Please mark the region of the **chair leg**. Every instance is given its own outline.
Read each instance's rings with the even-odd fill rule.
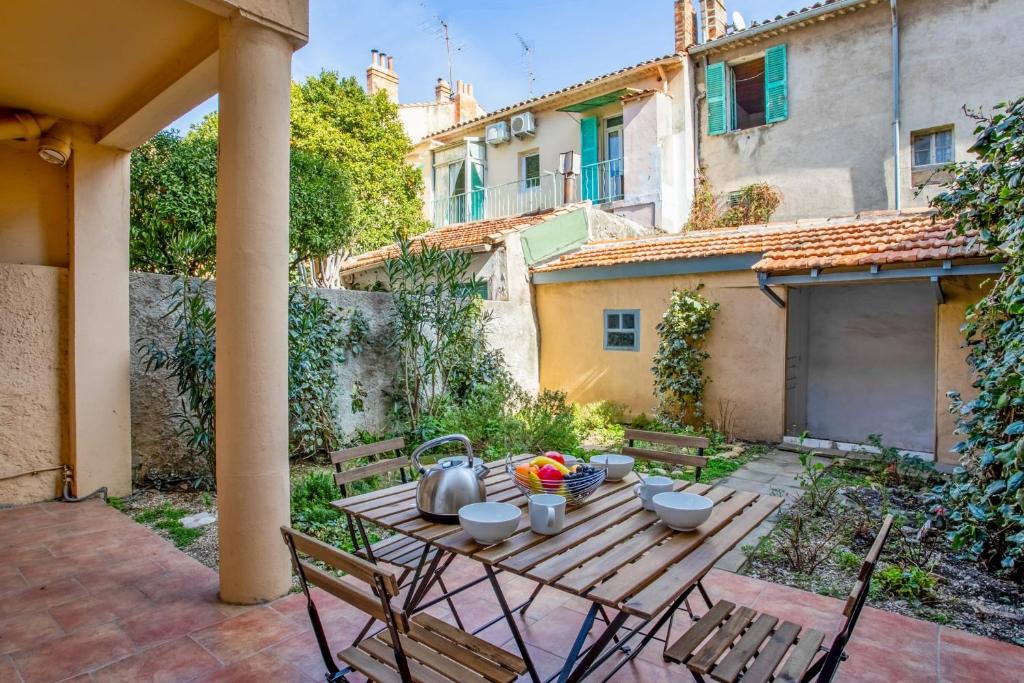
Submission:
[[[447,597],[446,601],[459,629],[466,630],[454,604],[451,597]],[[449,592],[444,582],[442,577],[438,576],[437,581],[442,593],[446,594]]]
[[[539,583],[537,585],[526,602],[523,606],[519,611],[520,617],[525,617],[526,612],[532,603],[543,587],[543,584]]]

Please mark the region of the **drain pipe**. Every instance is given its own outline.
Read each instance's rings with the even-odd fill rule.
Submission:
[[[108,499],[108,491],[107,487],[101,487],[86,496],[75,497],[71,495],[71,487],[73,479],[73,469],[69,466],[64,464],[64,480],[62,502],[77,503],[96,497],[98,497],[105,501]]]
[[[900,120],[901,116],[900,99],[901,89],[900,85],[899,42],[899,30],[897,0],[890,0],[891,20],[891,36],[893,84],[893,127],[892,134],[894,169],[893,175],[894,183],[894,209],[898,212],[901,208],[901,169],[900,146]]]

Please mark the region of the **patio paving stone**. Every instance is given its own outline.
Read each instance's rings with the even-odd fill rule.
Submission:
[[[322,681],[324,668],[308,622],[303,594],[290,594],[268,605],[245,607],[226,605],[217,601],[217,574],[111,508],[93,501],[74,505],[52,503],[0,511],[0,567],[15,568],[22,576],[55,577],[36,586],[11,588],[0,601],[0,683],[184,681]],[[1024,663],[1024,648],[866,607],[836,681],[953,681],[1020,682]],[[715,569],[704,581],[713,599],[727,599],[814,627],[832,629],[840,623],[841,601]],[[590,603],[546,587],[525,617],[515,618],[543,675],[558,670]],[[364,615],[317,590],[315,594],[333,652],[347,645],[364,624]],[[662,662],[660,643],[655,642],[615,676],[614,681],[689,681],[681,667]],[[499,614],[489,586],[485,583],[455,598],[462,615],[471,628]],[[111,539],[90,550],[69,544],[75,533],[89,528],[83,521],[96,522]],[[25,524],[45,525],[45,535],[79,551],[60,558],[26,532]],[[445,576],[451,587],[482,575],[481,567],[459,558]],[[508,625],[501,621],[480,633],[482,638],[516,652]],[[533,585],[527,580],[502,573],[500,580],[514,602],[527,598]],[[675,620],[672,637],[677,637],[689,623],[682,612]],[[446,604],[440,603],[430,611],[450,621]],[[704,612],[703,601],[695,595],[690,602],[697,614]],[[603,670],[608,671],[618,659],[614,656]],[[68,571],[51,572],[56,563]]]

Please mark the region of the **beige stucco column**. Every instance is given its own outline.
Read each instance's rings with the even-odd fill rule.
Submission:
[[[68,342],[69,372],[69,445],[76,495],[85,495],[105,486],[111,496],[130,494],[132,481],[129,382],[130,360],[129,321],[129,152],[95,145],[93,131],[86,126],[73,126],[73,151],[69,164],[69,293]]]
[[[289,521],[287,378],[287,342],[290,66],[292,46],[280,33],[238,16],[224,20],[220,29],[219,84],[219,142],[216,299],[217,303],[216,432],[221,600],[232,603],[255,603],[278,597],[290,589],[289,560],[278,528]]]

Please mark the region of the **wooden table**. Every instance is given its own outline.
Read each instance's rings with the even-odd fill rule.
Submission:
[[[675,532],[663,524],[653,512],[643,510],[632,488],[640,480],[634,472],[619,482],[604,482],[582,507],[566,512],[564,532],[554,536],[535,535],[530,529],[527,500],[504,471],[504,461],[488,464],[487,500],[513,503],[525,509],[517,530],[507,541],[489,547],[478,544],[456,524],[441,524],[421,518],[415,506],[416,484],[413,482],[333,502],[334,507],[353,516],[362,529],[363,521],[398,532],[408,538],[396,537],[383,560],[401,553],[402,546],[415,540],[426,543],[408,595],[407,610],[426,609],[422,601],[438,576],[458,554],[482,563],[502,611],[534,681],[540,681],[511,613],[529,606],[508,607],[495,573],[506,571],[551,587],[588,599],[592,604],[558,680],[575,682],[602,663],[616,648],[600,656],[614,638],[618,648],[657,618],[640,643],[619,666],[635,656],[659,630],[695,588],[699,590],[706,601],[710,601],[700,582],[714,564],[781,504],[782,498],[689,482],[675,481],[675,489],[706,495],[716,502],[710,518],[695,531]],[[583,644],[596,619],[607,607],[618,611],[592,646],[584,650]],[[641,622],[620,639],[617,634],[631,616]],[[431,560],[427,560],[430,549],[437,549]],[[467,585],[447,594],[460,593]],[[531,458],[527,454],[514,460]]]

